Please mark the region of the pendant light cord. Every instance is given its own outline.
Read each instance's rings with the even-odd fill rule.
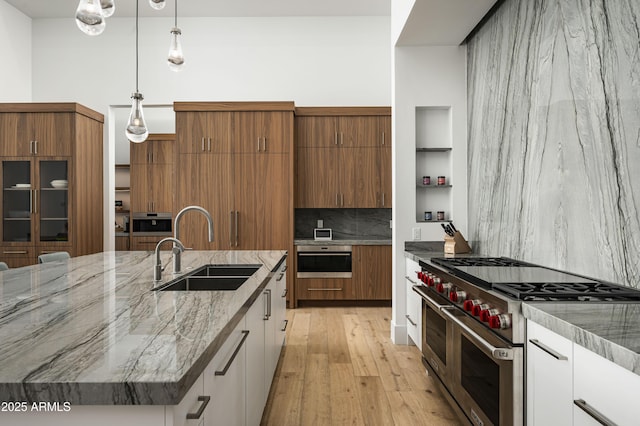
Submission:
[[[175,23],[174,27],[178,28],[177,27],[177,23],[178,7],[178,0],[175,0]]]
[[[138,22],[139,18],[138,16],[139,10],[138,12],[139,6],[139,0],[136,0],[136,52],[136,93],[139,93],[138,84],[138,74],[139,72],[138,67],[139,69],[138,60]]]

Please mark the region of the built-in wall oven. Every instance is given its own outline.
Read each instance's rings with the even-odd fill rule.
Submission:
[[[315,245],[301,245],[297,247],[297,278],[352,278],[352,246],[346,245],[329,245],[325,246]]]
[[[172,231],[172,213],[158,213],[133,213],[132,219],[131,230],[134,234],[141,235],[162,235],[166,234],[171,235]]]

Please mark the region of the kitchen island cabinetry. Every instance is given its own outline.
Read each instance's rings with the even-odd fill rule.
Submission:
[[[390,108],[378,107],[306,107],[296,109],[296,153],[297,157],[296,208],[387,208],[391,206],[391,129]]]
[[[131,197],[131,209],[134,213],[149,212],[172,212],[174,207],[174,198],[175,190],[174,186],[175,152],[175,134],[150,134],[144,144],[130,144],[130,156],[131,160],[130,175]]]
[[[418,263],[410,259],[406,258],[405,261],[405,273],[406,295],[407,312],[405,316],[407,323],[407,333],[413,343],[422,351],[422,298],[413,290],[413,286],[418,284],[416,280],[417,272],[422,270]]]
[[[5,401],[26,401],[26,411],[0,413],[0,423],[56,426],[132,424],[144,426],[158,425],[189,426],[259,424],[265,402],[248,406],[252,392],[257,392],[258,402],[265,401],[284,340],[276,320],[285,316],[285,307],[275,296],[285,285],[286,255],[284,251],[221,252],[190,251],[183,254],[183,267],[189,271],[206,264],[260,264],[260,268],[236,291],[152,291],[152,254],[141,252],[109,252],[70,259],[62,264],[40,265],[2,272],[3,295],[7,301],[16,300],[15,311],[30,310],[26,325],[20,314],[14,323],[0,325],[0,348],[6,355],[10,346],[15,355],[8,355],[0,367],[0,393]],[[65,319],[62,323],[48,323],[49,337],[24,339],[31,328],[46,321],[40,310]],[[63,359],[50,361],[45,378],[37,382],[23,379],[25,374],[32,374],[53,351]],[[13,296],[25,293],[21,286],[26,281],[39,291],[31,293],[29,308]],[[59,404],[59,409],[45,413],[31,409],[33,400]],[[85,305],[84,315],[64,301],[72,301]],[[158,286],[171,280],[170,273],[166,276]],[[67,332],[69,326],[76,330],[72,336]]]
[[[102,189],[103,127],[104,116],[81,105],[73,103],[55,104],[35,104],[0,104],[0,123],[4,139],[0,148],[0,175],[2,223],[0,230],[0,261],[6,262],[12,268],[36,263],[38,255],[46,251],[66,251],[75,256],[102,251],[103,243],[102,227],[103,205]]]

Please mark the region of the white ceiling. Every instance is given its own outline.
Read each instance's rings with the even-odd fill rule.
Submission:
[[[280,16],[389,16],[391,9],[391,0],[186,0],[178,1],[178,12],[181,17],[256,17],[265,16],[269,17]],[[79,0],[4,0],[28,16],[35,19],[44,18],[66,18],[74,16]],[[167,4],[163,10],[157,11],[150,7],[148,0],[139,0],[139,15],[147,17],[170,17],[174,15],[174,8],[175,0],[166,0]],[[135,0],[115,0],[116,9],[114,17],[128,17],[135,16]]]

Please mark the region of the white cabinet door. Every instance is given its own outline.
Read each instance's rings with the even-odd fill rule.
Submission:
[[[246,327],[250,333],[246,342],[246,424],[250,426],[259,425],[265,405],[267,396],[265,390],[265,329],[266,303],[268,299],[267,292],[263,291],[258,297],[247,313],[246,318]]]
[[[204,374],[204,393],[212,398],[205,413],[205,425],[219,425],[238,426],[245,425],[246,408],[245,403],[246,342],[250,333],[245,328],[245,319],[244,317],[231,334],[213,359],[206,368]]]
[[[531,321],[527,321],[527,345],[526,349],[527,361],[526,371],[527,377],[527,424],[544,426],[551,425],[573,425],[573,388],[572,355],[573,342]]]
[[[580,425],[601,424],[594,419],[601,416],[618,425],[639,425],[640,413],[640,405],[637,400],[640,395],[640,376],[586,349],[578,344],[574,344],[574,406],[573,410],[575,414],[574,425]],[[587,414],[586,411],[591,411],[592,415]]]
[[[205,413],[202,409],[208,402],[204,393],[204,385],[203,374],[201,374],[179,404],[175,406],[167,406],[166,426],[204,426]],[[196,417],[194,418],[187,418],[189,417]]]
[[[422,336],[422,329],[421,299],[419,295],[412,290],[413,285],[418,284],[416,272],[420,271],[421,269],[418,263],[408,258],[405,261],[405,265],[406,301],[407,311],[405,317],[407,321],[407,332],[410,339],[420,350],[421,348]]]

